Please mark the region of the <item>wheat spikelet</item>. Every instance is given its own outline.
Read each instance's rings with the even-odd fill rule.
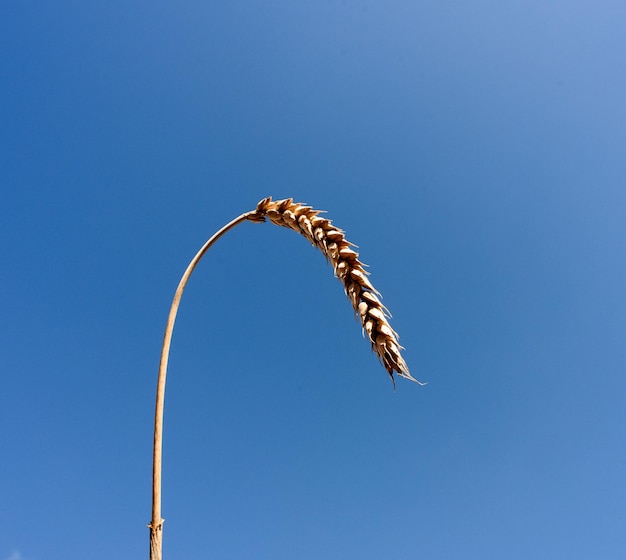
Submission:
[[[390,315],[379,299],[380,294],[371,284],[363,264],[359,261],[357,252],[353,250],[354,245],[347,241],[342,230],[334,226],[331,221],[318,215],[322,212],[300,203],[295,203],[290,199],[272,201],[271,196],[259,202],[254,212],[248,214],[247,219],[256,222],[264,222],[266,217],[274,224],[289,228],[301,234],[322,252],[333,267],[336,277],[342,281],[346,293],[371,343],[373,349],[394,382],[394,371],[400,376],[422,384],[411,376],[407,365],[402,356],[397,334],[391,327],[388,321]]]

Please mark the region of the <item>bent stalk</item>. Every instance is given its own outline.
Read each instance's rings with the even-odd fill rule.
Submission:
[[[149,525],[150,531],[150,560],[162,560],[162,535],[164,519],[161,518],[161,489],[162,467],[162,440],[165,385],[170,346],[175,322],[183,292],[192,273],[201,259],[215,242],[223,235],[237,225],[251,218],[252,212],[248,212],[241,215],[226,225],[217,232],[205,243],[192,260],[185,271],[179,283],[172,302],[165,330],[161,353],[157,384],[154,424],[153,460],[152,511],[152,519]]]
[[[152,519],[150,525],[150,560],[162,560],[162,536],[164,520],[161,515],[162,430],[166,374],[173,330],[182,294],[191,275],[198,263],[214,243],[229,230],[244,221],[263,222],[268,218],[274,224],[291,229],[302,235],[321,251],[332,266],[336,277],[342,281],[346,293],[374,351],[394,382],[394,373],[421,384],[412,377],[402,355],[397,333],[392,329],[388,321],[390,315],[380,300],[380,295],[370,282],[366,271],[351,243],[346,240],[343,231],[335,227],[330,220],[319,216],[320,211],[288,199],[274,201],[269,197],[260,201],[255,210],[244,213],[217,231],[202,247],[191,261],[180,280],[171,305],[163,340],[158,377],[154,423],[152,508]]]

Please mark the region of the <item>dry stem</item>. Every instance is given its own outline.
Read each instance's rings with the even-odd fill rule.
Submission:
[[[343,231],[333,226],[330,220],[320,217],[318,211],[288,199],[274,201],[269,197],[259,202],[254,211],[244,213],[223,227],[206,242],[191,261],[180,280],[171,305],[163,340],[158,377],[154,424],[153,463],[152,518],[150,525],[150,560],[162,560],[162,536],[164,520],[161,516],[162,437],[165,384],[169,354],[174,325],[184,289],[197,264],[215,242],[228,231],[243,221],[262,222],[267,218],[274,224],[290,228],[306,237],[311,243],[321,250],[334,269],[335,275],[343,282],[345,290],[377,355],[393,380],[393,373],[420,383],[411,376],[407,365],[402,357],[397,334],[388,323],[389,313],[380,301],[379,294],[367,279],[368,275],[358,257],[353,245],[345,240]]]

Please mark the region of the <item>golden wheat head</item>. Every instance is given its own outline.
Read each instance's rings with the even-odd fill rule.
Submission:
[[[333,267],[335,276],[342,281],[346,293],[371,343],[373,349],[394,382],[394,371],[400,376],[422,384],[410,375],[409,369],[401,354],[398,334],[392,329],[388,321],[390,314],[379,299],[380,293],[373,287],[368,278],[368,273],[358,258],[358,253],[353,249],[354,245],[347,241],[342,230],[333,226],[331,220],[318,216],[321,212],[303,204],[287,199],[273,201],[270,196],[259,202],[254,212],[248,214],[248,219],[255,222],[264,222],[266,217],[274,224],[289,228],[301,234],[323,253]]]

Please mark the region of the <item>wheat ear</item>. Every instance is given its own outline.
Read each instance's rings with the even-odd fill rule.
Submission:
[[[291,229],[301,234],[323,253],[332,266],[336,277],[342,281],[345,292],[358,316],[376,354],[394,382],[394,372],[403,377],[424,385],[409,374],[409,369],[401,354],[402,347],[399,343],[399,337],[389,323],[390,314],[380,300],[380,294],[371,284],[364,264],[360,262],[358,253],[353,249],[354,245],[347,241],[343,231],[332,224],[331,220],[321,217],[320,211],[301,203],[294,203],[291,198],[273,201],[269,196],[259,202],[254,213],[249,214],[248,219],[254,221],[263,221],[266,217],[274,224]]]
[[[394,372],[401,376],[422,384],[411,376],[407,365],[402,357],[397,334],[388,323],[389,313],[379,300],[379,294],[367,279],[368,274],[341,230],[333,226],[330,220],[320,217],[320,211],[288,199],[274,201],[269,197],[260,201],[255,210],[242,214],[218,230],[201,248],[191,261],[180,280],[170,308],[162,345],[157,384],[154,422],[153,455],[152,514],[150,525],[150,560],[162,560],[163,519],[161,515],[162,445],[165,386],[171,341],[175,322],[183,292],[190,277],[200,260],[220,237],[244,221],[263,222],[268,218],[272,223],[292,229],[300,233],[323,252],[334,268],[335,274],[343,282],[345,290],[375,351],[394,382]]]

